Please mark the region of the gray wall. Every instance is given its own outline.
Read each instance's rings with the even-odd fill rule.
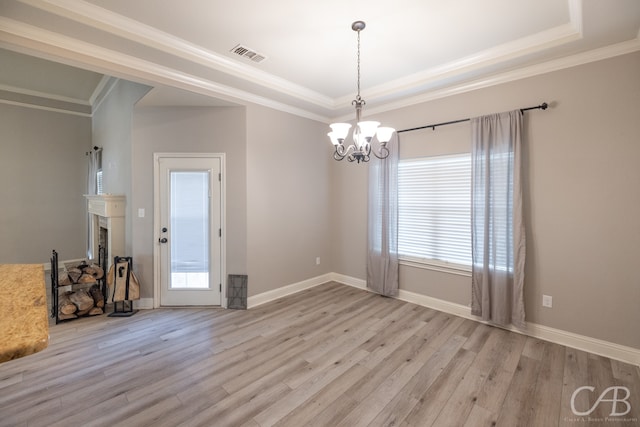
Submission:
[[[254,295],[321,275],[333,271],[330,261],[331,245],[329,234],[333,219],[331,215],[331,183],[329,179],[332,160],[330,145],[326,140],[327,125],[270,109],[251,105],[247,110],[247,139],[248,255],[249,295]],[[316,257],[320,257],[322,263],[316,266]]]
[[[527,321],[640,349],[640,335],[637,330],[640,320],[640,271],[636,265],[640,257],[640,228],[637,223],[640,213],[640,119],[640,53],[635,53],[392,111],[374,117],[399,129],[535,105],[547,100],[553,107],[545,112],[538,110],[526,113],[526,140],[525,144],[527,249],[525,288]],[[470,301],[470,278],[404,266],[400,270],[400,288],[467,306]],[[363,227],[356,228],[341,224],[333,235],[336,272],[364,279],[366,232]],[[446,150],[447,141],[453,152],[459,151],[461,142],[469,132],[468,123],[449,127],[402,134],[401,153],[416,153],[416,144],[426,144],[425,150]],[[333,218],[366,215],[366,201],[362,195],[345,188],[338,188],[334,195]],[[366,169],[355,165],[333,164],[332,182],[351,182],[355,189],[366,185]],[[542,294],[553,295],[553,308],[542,308]]]
[[[330,193],[329,172],[331,163],[329,147],[324,139],[326,125],[266,108],[251,106],[244,108],[139,108],[135,110],[133,145],[133,193],[131,210],[133,218],[133,256],[142,285],[142,297],[153,297],[153,257],[154,241],[153,218],[153,152],[209,152],[226,153],[226,214],[227,228],[226,269],[228,274],[249,274],[249,296],[315,277],[332,271],[330,260]],[[145,208],[146,218],[137,218],[137,210]],[[316,266],[316,257],[320,257],[321,264]]]
[[[85,204],[87,160],[85,153],[91,145],[91,118],[4,104],[0,104],[0,263],[41,263],[48,262],[52,249],[56,249],[65,260],[86,257],[86,213]]]
[[[132,251],[136,272],[140,278],[143,298],[153,298],[153,285],[154,217],[154,192],[153,153],[187,153],[191,152],[210,153],[226,153],[226,270],[228,274],[247,274],[247,241],[246,230],[247,226],[246,173],[246,147],[245,114],[244,108],[239,107],[217,108],[206,108],[139,108],[135,110],[133,136],[132,206],[130,210],[133,224],[132,237]],[[145,209],[145,218],[139,218],[137,214],[139,208]]]
[[[127,214],[125,220],[125,254],[120,254],[120,256],[132,254],[132,241],[131,188],[133,163],[132,158],[132,124],[133,110],[135,103],[149,91],[150,87],[148,86],[124,80],[119,80],[93,114],[92,126],[93,144],[103,148],[102,160],[103,172],[103,189],[105,193],[125,195]]]

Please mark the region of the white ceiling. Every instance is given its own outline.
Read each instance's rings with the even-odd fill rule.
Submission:
[[[368,25],[361,35],[361,96],[366,99],[368,114],[472,89],[640,50],[640,0],[397,0],[393,2],[378,0],[233,0],[182,0],[178,2],[147,0],[0,0],[0,46],[9,51],[0,51],[0,91],[45,95],[91,104],[103,73],[156,86],[140,105],[227,105],[253,102],[326,122],[352,113],[351,101],[356,94],[356,33],[350,29],[352,21],[363,20]],[[268,57],[258,64],[229,51],[239,43]],[[49,64],[41,59],[53,60],[59,64]],[[60,64],[91,71],[84,72]]]

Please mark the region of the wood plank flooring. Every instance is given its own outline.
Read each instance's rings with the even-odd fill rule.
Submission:
[[[215,309],[166,309],[141,311],[131,318],[94,317],[52,326],[50,347],[34,355],[0,364],[0,426],[331,426],[595,426],[640,425],[640,368],[634,366],[495,328],[419,306],[334,283],[329,283],[247,311]],[[571,410],[572,393],[581,386],[594,386],[594,391],[585,390],[576,395],[574,406],[581,411],[588,411],[607,387],[622,386],[629,390],[630,413],[611,418],[612,402],[602,401],[589,416],[577,417]],[[618,413],[625,409],[625,403],[617,402]],[[612,400],[613,391],[604,398]]]

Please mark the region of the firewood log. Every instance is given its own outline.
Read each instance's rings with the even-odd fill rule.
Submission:
[[[82,270],[74,267],[67,270],[67,273],[72,282],[73,283],[77,283],[78,279],[80,278],[82,274]]]
[[[94,301],[90,294],[85,290],[79,290],[69,295],[69,299],[77,306],[79,315],[82,312],[88,312],[94,305]]]
[[[78,317],[84,316],[88,314],[91,309],[92,308],[88,309],[80,311],[80,310],[75,313]]]
[[[104,313],[103,309],[98,307],[94,307],[88,312],[88,316],[90,316],[99,315]]]
[[[69,315],[74,314],[77,310],[77,306],[70,300],[68,292],[59,296],[58,307],[59,315]]]
[[[60,271],[58,277],[58,286],[66,286],[71,285],[73,284],[66,271]]]
[[[98,265],[96,264],[92,264],[90,267],[95,271],[93,274],[94,278],[97,280],[102,279],[104,276],[104,269]]]
[[[89,292],[93,299],[95,307],[101,308],[104,307],[104,297],[99,285],[97,285],[97,284],[90,287]]]
[[[93,277],[95,282],[96,279],[97,280],[101,279],[104,275],[104,271],[99,265],[95,264],[91,264],[83,268],[82,270],[85,275],[89,275]]]
[[[86,284],[95,283],[96,281],[94,277],[90,274],[83,273],[77,281],[78,284]]]
[[[77,315],[73,314],[59,314],[58,319],[61,320],[74,319],[78,317]]]

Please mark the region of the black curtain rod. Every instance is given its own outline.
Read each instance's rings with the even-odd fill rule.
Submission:
[[[399,130],[397,133],[400,133],[430,128],[434,131],[436,127],[469,121],[472,119],[466,118],[457,120],[422,126],[408,129]],[[534,106],[525,108],[521,108],[520,111],[524,113],[526,111],[536,109],[540,109],[545,110],[548,108],[548,104],[545,102],[537,106]]]
[[[100,151],[102,151],[102,147],[94,146],[93,149],[95,152]],[[92,153],[90,152],[85,152],[85,156],[86,154],[87,156]]]

